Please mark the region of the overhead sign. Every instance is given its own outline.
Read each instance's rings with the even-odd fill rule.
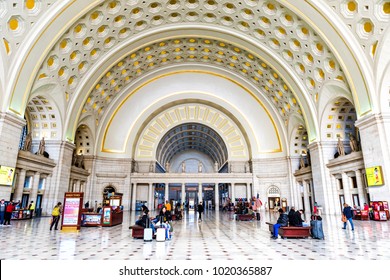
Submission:
[[[4,166],[0,166],[0,185],[4,185],[11,186],[12,184],[15,172],[15,168],[11,167]]]

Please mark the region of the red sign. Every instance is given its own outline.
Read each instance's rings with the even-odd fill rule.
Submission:
[[[62,216],[62,230],[67,229],[65,228],[71,229],[75,229],[79,230],[80,229],[81,221],[81,212],[83,201],[83,193],[81,192],[71,192],[69,193],[65,193],[64,202],[64,204]]]

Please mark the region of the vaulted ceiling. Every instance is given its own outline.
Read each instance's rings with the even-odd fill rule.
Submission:
[[[332,109],[341,101],[343,109],[353,113],[353,120],[378,109],[375,97],[375,79],[384,80],[371,74],[378,63],[376,59],[385,47],[381,43],[387,39],[390,8],[389,1],[254,1],[176,0],[154,1],[120,0],[115,1],[55,0],[0,1],[1,28],[3,35],[1,79],[3,97],[0,104],[3,109],[22,115],[27,114],[34,137],[44,135],[50,139],[66,139],[73,142],[78,126],[88,125],[92,140],[104,129],[121,100],[135,90],[140,81],[147,82],[167,74],[192,69],[201,70],[205,73],[225,73],[232,81],[249,88],[255,96],[260,98],[279,128],[286,149],[301,154],[309,141],[336,139],[337,135],[345,136],[347,124],[337,126],[339,118],[324,120],[333,112],[346,113]],[[287,146],[295,139],[300,134],[299,149]],[[344,127],[330,134],[321,129]]]

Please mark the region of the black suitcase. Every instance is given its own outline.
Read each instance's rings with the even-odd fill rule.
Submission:
[[[260,213],[257,212],[256,214],[256,218],[259,222],[260,220]]]
[[[312,220],[310,223],[311,228],[311,232],[312,238],[317,239],[324,239],[324,236],[322,224],[322,220]]]

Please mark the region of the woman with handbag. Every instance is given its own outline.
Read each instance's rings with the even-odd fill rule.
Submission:
[[[354,231],[354,226],[352,218],[353,217],[352,208],[346,203],[344,203],[343,214],[342,220],[343,224],[344,224],[343,229],[346,229],[347,223],[348,220],[351,226],[352,231]]]

